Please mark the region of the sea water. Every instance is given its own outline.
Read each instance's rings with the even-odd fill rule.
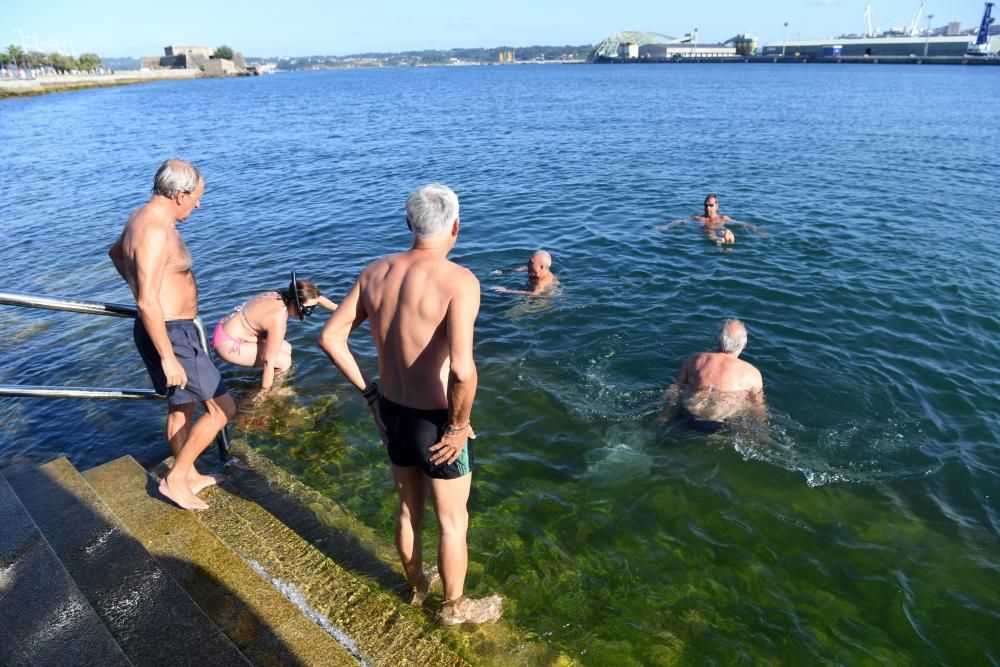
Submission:
[[[785,662],[996,663],[1000,658],[1000,514],[999,277],[996,247],[1000,87],[995,68],[954,67],[683,64],[652,66],[541,66],[338,71],[142,85],[0,101],[0,290],[128,303],[131,297],[105,255],[129,213],[148,199],[153,171],[166,156],[189,158],[203,170],[208,184],[201,208],[180,226],[194,258],[203,320],[210,325],[249,295],[284,286],[292,268],[338,301],[371,259],[409,246],[403,206],[408,191],[431,180],[447,183],[461,196],[461,234],[452,257],[479,276],[484,294],[475,336],[480,385],[473,415],[476,462],[471,508],[469,594],[503,594],[507,619],[585,664]],[[291,399],[316,419],[245,433],[255,446],[390,538],[396,505],[387,462],[363,403],[314,345],[323,310],[304,323],[288,323],[295,364]],[[0,398],[0,467],[10,470],[66,455],[82,469],[128,452],[148,462],[164,454],[162,404]],[[0,384],[146,387],[148,382],[125,320],[1,307]],[[741,317],[750,329],[744,358],[762,370],[771,418],[766,428],[734,428],[710,435],[658,420],[662,393],[688,354],[714,348],[714,330],[724,317]],[[491,291],[519,285],[519,275],[492,276],[490,270],[522,265],[538,247],[551,251],[563,293],[540,301]],[[737,243],[723,249],[706,240],[691,217],[709,192],[718,193],[722,212],[760,231],[733,226]],[[259,372],[222,365],[224,376],[238,394],[254,390]],[[373,349],[363,327],[352,344],[367,372],[374,373]]]

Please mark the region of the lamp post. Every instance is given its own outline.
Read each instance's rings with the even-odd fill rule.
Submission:
[[[781,57],[785,57],[786,41],[788,23],[787,20],[784,24],[783,37]]]
[[[931,21],[934,15],[929,13],[927,16],[927,29],[925,37],[925,43],[923,57],[925,59],[927,58],[928,54]]]

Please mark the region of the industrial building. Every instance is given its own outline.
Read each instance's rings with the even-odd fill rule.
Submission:
[[[865,36],[845,35],[832,39],[783,41],[779,44],[765,45],[762,50],[763,56],[789,56],[815,59],[845,57],[939,57],[994,56],[1000,52],[1000,28],[993,25],[994,19],[990,16],[995,2],[985,2],[983,15],[978,28],[963,32],[960,23],[953,21],[942,27],[931,29],[930,22],[934,15],[927,15],[927,30],[918,31],[918,24],[926,4],[922,2],[915,16],[905,29],[898,29],[876,35],[872,29],[871,6],[869,1],[865,14],[868,21],[868,29]]]
[[[975,40],[975,36],[961,35],[957,36],[898,36],[843,38],[789,41],[782,43],[764,45],[762,54],[766,56],[788,56],[819,59],[825,57],[874,57],[885,56],[908,57],[923,57],[925,52],[928,57],[938,57],[942,56],[957,57],[965,56],[970,46]],[[992,36],[988,43],[988,48],[991,53],[996,53],[1000,48],[1000,36]]]
[[[738,54],[736,47],[722,44],[704,44],[675,43],[671,44],[650,44],[639,47],[637,57],[641,59],[656,59],[660,60],[690,58],[707,58],[734,57]]]

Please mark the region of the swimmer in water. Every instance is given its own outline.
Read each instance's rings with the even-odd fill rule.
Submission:
[[[718,199],[714,193],[710,193],[704,200],[704,215],[694,215],[693,218],[703,223],[703,230],[706,236],[718,245],[735,243],[735,237],[731,230],[725,228],[725,223],[732,221],[728,215],[720,215]]]
[[[704,235],[710,240],[720,246],[724,244],[730,245],[735,243],[735,237],[732,231],[726,228],[727,223],[739,224],[743,230],[764,236],[769,235],[752,224],[733,220],[727,215],[719,214],[719,203],[717,195],[710,193],[704,200],[704,214],[693,214],[692,219],[702,222]],[[656,232],[665,231],[675,226],[685,224],[685,219],[676,219],[668,223],[653,228]]]
[[[552,257],[546,250],[538,250],[531,257],[528,264],[507,271],[516,272],[528,272],[528,279],[525,288],[520,290],[503,287],[494,287],[492,291],[507,293],[537,296],[551,293],[559,284],[559,280],[551,271]],[[492,271],[490,275],[502,275],[506,271],[499,269]]]
[[[720,326],[716,335],[718,351],[693,354],[684,362],[674,382],[664,394],[669,405],[678,404],[677,418],[700,430],[716,432],[728,418],[748,414],[765,421],[767,414],[766,405],[764,401],[762,376],[758,369],[738,358],[747,344],[747,329],[741,321],[727,318]]]

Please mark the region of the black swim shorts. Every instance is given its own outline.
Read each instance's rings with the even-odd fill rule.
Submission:
[[[448,421],[448,410],[422,410],[400,405],[380,396],[380,415],[386,427],[389,443],[387,448],[390,460],[395,466],[406,467],[420,466],[429,477],[440,479],[457,479],[470,473],[473,462],[472,439],[468,440],[465,447],[457,459],[451,464],[444,463],[436,464],[429,461],[432,454],[427,449],[440,441]]]
[[[159,355],[140,319],[136,318],[134,322],[133,337],[137,348],[144,362],[156,392],[167,396],[170,405],[180,405],[198,401],[203,402],[220,396],[228,392],[219,372],[206,352],[202,349],[198,332],[192,320],[171,320],[166,322],[166,331],[175,356],[187,375],[187,383],[184,388],[176,387],[167,388],[165,376]]]
[[[712,434],[717,432],[723,428],[725,424],[723,422],[707,420],[698,417],[682,406],[679,405],[675,419],[679,422],[693,429],[706,433]]]

